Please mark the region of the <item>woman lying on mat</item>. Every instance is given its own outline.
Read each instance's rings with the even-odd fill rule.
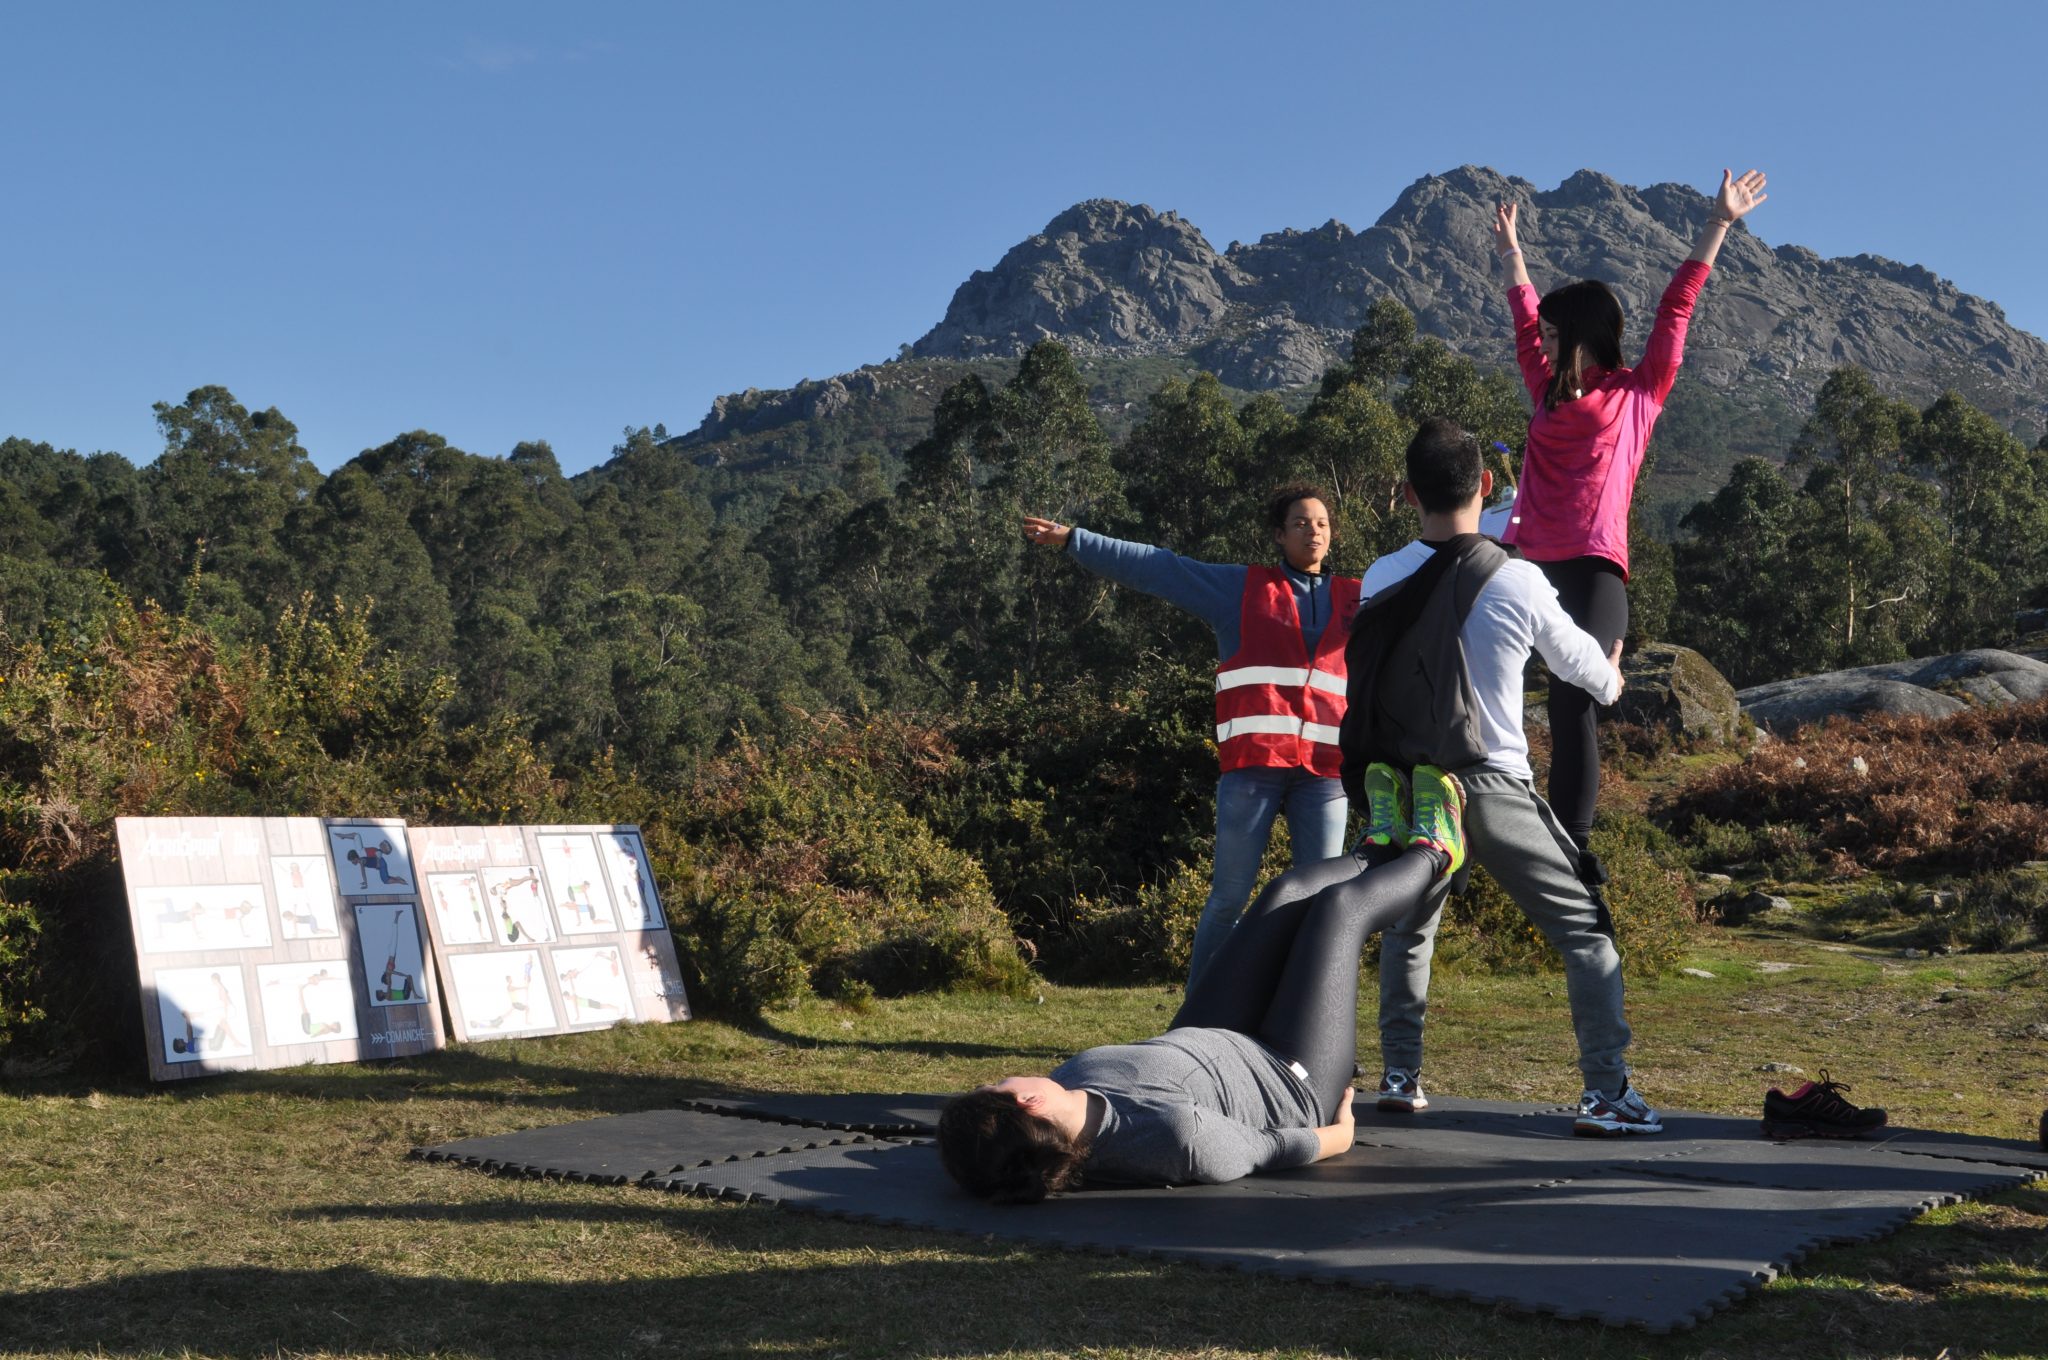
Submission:
[[[1370,828],[1354,852],[1290,870],[1272,881],[1230,932],[1213,962],[1191,984],[1168,1033],[1143,1042],[1086,1049],[1044,1077],[1015,1076],[951,1099],[940,1114],[938,1142],[945,1169],[964,1189],[997,1203],[1032,1203],[1077,1185],[1083,1173],[1096,1180],[1149,1184],[1229,1181],[1258,1171],[1298,1166],[1339,1154],[1352,1146],[1358,963],[1364,941],[1409,916],[1464,859],[1461,786],[1440,770],[1424,764],[1413,771],[1413,826]]]

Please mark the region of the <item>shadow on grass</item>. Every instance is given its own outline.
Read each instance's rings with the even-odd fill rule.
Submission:
[[[765,1018],[748,1021],[741,1027],[745,1033],[795,1048],[838,1051],[857,1050],[914,1055],[940,1059],[959,1058],[998,1060],[1055,1065],[1073,1055],[1070,1049],[1041,1046],[1032,1047],[958,1041],[906,1040],[879,1040],[863,1036],[843,1038],[806,1035],[781,1028]]]
[[[1034,1250],[969,1238],[815,1220],[756,1206],[687,1213],[664,1203],[518,1204],[309,1210],[307,1217],[369,1212],[407,1226],[392,1238],[390,1268],[352,1264],[302,1270],[249,1267],[187,1269],[0,1294],[0,1352],[82,1350],[114,1355],[272,1356],[281,1352],[418,1353],[452,1351],[491,1358],[575,1354],[945,1355],[994,1352],[1209,1348],[1494,1356],[1569,1353],[1584,1357],[1711,1355],[1782,1356],[1929,1353],[1965,1335],[1978,1353],[2033,1351],[2047,1287],[2038,1250],[2011,1229],[1960,1223],[1916,1227],[1906,1247],[1820,1253],[1796,1278],[1682,1336],[1659,1338],[1468,1305],[1197,1270],[1191,1267]],[[409,1269],[433,1220],[482,1229],[516,1219],[539,1227],[532,1262],[514,1262],[519,1278],[452,1278]],[[643,1275],[593,1281],[536,1278],[576,1267],[556,1226],[675,1233]],[[2016,1288],[1996,1293],[1967,1288],[1972,1263],[2021,1266]],[[504,1272],[502,1256],[483,1269]]]
[[[326,1101],[389,1101],[411,1099],[478,1099],[505,1106],[531,1106],[610,1114],[676,1107],[690,1101],[742,1101],[791,1092],[756,1089],[658,1070],[674,1061],[659,1053],[601,1056],[551,1051],[551,1040],[498,1042],[487,1048],[460,1046],[412,1057],[372,1063],[215,1074],[170,1084],[152,1084],[135,1071],[119,1074],[66,1074],[9,1082],[13,1093],[76,1099],[91,1093],[182,1101],[245,1093]],[[764,1021],[739,1027],[741,1033],[794,1049],[866,1050],[1012,1064],[1018,1072],[1044,1071],[1070,1055],[1063,1049],[963,1042],[840,1040],[801,1035]],[[599,1062],[631,1062],[638,1070],[612,1070]]]

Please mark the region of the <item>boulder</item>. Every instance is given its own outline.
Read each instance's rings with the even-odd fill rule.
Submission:
[[[1810,677],[1804,681],[1776,682],[1773,693],[1766,697],[1752,697],[1752,690],[1737,693],[1743,711],[1763,730],[1784,734],[1835,715],[1862,716],[1875,713],[1945,717],[1968,707],[1962,700],[1899,681],[1873,678],[1830,675]]]
[[[1773,912],[1790,912],[1793,906],[1788,899],[1767,894],[1759,890],[1746,893],[1730,892],[1716,898],[1707,905],[1719,924],[1730,926],[1741,925]]]
[[[2048,663],[2007,651],[1986,648],[1937,657],[1889,663],[1778,681],[1737,692],[1742,710],[1762,729],[1785,733],[1835,715],[1862,716],[1877,712],[1943,718],[1974,704],[1997,706],[2048,696]]]
[[[1653,642],[1644,644],[1623,658],[1625,689],[1610,713],[1612,720],[1670,732],[1675,737],[1691,741],[1730,742],[1740,735],[1741,712],[1733,686],[1701,653],[1675,644]]]

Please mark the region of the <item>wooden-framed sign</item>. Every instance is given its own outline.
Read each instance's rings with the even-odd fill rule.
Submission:
[[[136,949],[150,1075],[161,1082],[217,1072],[417,1054],[442,1046],[445,1034],[402,822],[385,819],[185,817],[116,819],[116,834]]]

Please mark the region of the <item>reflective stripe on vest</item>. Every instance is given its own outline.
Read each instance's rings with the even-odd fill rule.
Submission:
[[[1234,736],[1253,734],[1281,734],[1306,738],[1311,741],[1335,745],[1339,739],[1339,726],[1305,721],[1296,717],[1284,715],[1259,715],[1232,719],[1217,726],[1217,740],[1219,745]]]
[[[1340,766],[1338,739],[1346,695],[1345,645],[1359,601],[1359,582],[1354,578],[1329,579],[1331,617],[1311,658],[1302,641],[1299,612],[1288,575],[1276,567],[1249,566],[1241,606],[1239,650],[1219,666],[1216,678],[1217,738],[1221,768],[1306,768],[1317,775],[1336,777]]]
[[[1216,689],[1220,691],[1248,684],[1267,684],[1281,686],[1307,685],[1340,696],[1346,694],[1347,680],[1341,666],[1336,674],[1317,669],[1270,666],[1240,666],[1216,675]]]

